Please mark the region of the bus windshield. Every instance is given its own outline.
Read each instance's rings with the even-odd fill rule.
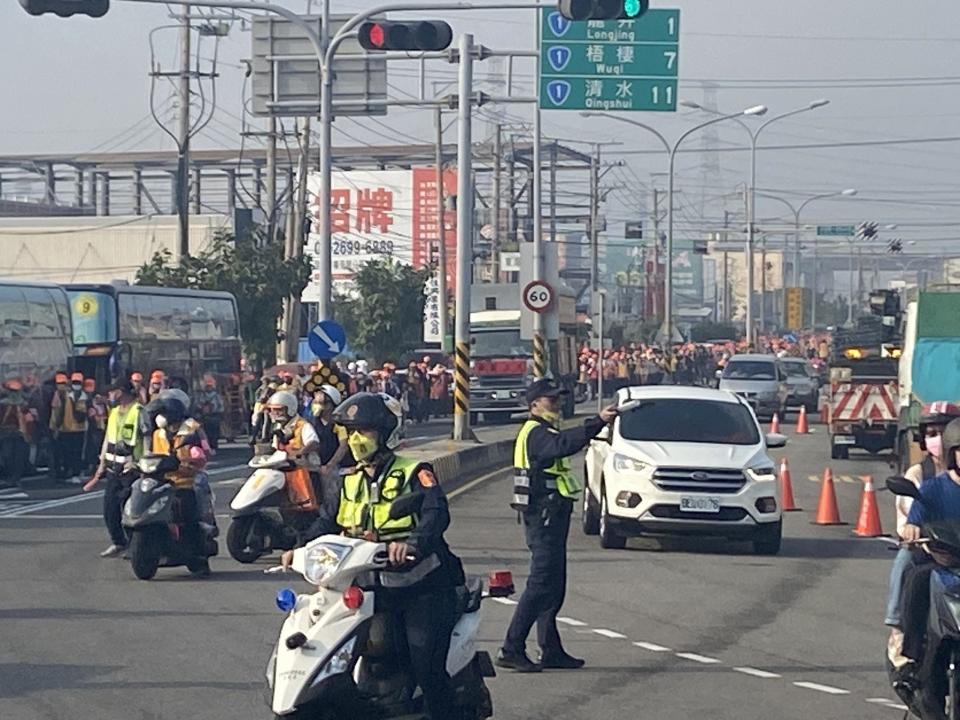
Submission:
[[[32,382],[50,379],[56,371],[67,371],[71,353],[69,308],[66,295],[59,288],[10,284],[0,284],[0,372],[3,378],[15,378]]]
[[[118,339],[116,302],[113,296],[105,292],[68,289],[73,321],[73,345],[82,346],[116,343]]]

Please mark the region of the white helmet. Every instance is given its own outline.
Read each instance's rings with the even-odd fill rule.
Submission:
[[[286,391],[277,391],[268,400],[266,405],[268,409],[279,407],[284,409],[288,418],[294,418],[298,412],[298,402],[296,397],[293,393]]]
[[[402,406],[399,400],[386,393],[379,393],[387,408],[397,419],[397,423],[395,428],[386,440],[387,447],[392,450],[397,448],[402,440],[404,427]]]
[[[340,405],[342,401],[342,396],[338,389],[329,384],[325,384],[320,387],[320,391],[325,395],[333,402],[334,406]]]

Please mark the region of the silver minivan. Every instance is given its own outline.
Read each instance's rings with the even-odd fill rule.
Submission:
[[[742,397],[751,406],[758,417],[772,417],[776,412],[782,420],[785,415],[789,391],[785,372],[779,360],[773,355],[752,354],[732,355],[720,375],[719,389],[732,392]]]

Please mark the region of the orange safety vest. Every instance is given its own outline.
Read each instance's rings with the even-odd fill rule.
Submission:
[[[175,454],[180,463],[178,469],[169,473],[165,477],[172,482],[177,489],[191,489],[198,470],[195,465],[191,464],[190,447],[198,444],[197,439],[202,438],[202,429],[199,423],[191,418],[184,421],[173,437],[172,449],[170,440],[165,429],[155,429],[152,438],[152,453],[157,454]]]
[[[309,470],[305,467],[298,467],[284,473],[289,502],[296,508],[307,511],[314,511],[319,508]],[[304,445],[302,434],[307,421],[299,416],[284,428],[284,436],[289,433],[290,438],[286,443],[278,441],[278,449],[284,451],[298,451],[303,449]]]

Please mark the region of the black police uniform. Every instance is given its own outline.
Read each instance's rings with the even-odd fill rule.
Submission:
[[[530,431],[527,440],[527,453],[531,467],[529,508],[523,513],[526,543],[532,554],[529,577],[508,629],[501,654],[501,659],[523,657],[527,637],[535,622],[538,629],[538,641],[544,661],[549,662],[565,658],[556,623],[556,617],[564,601],[566,581],[566,548],[573,501],[546,487],[544,471],[557,460],[580,452],[607,424],[599,417],[593,417],[579,427],[558,431],[539,417],[540,426]]]

